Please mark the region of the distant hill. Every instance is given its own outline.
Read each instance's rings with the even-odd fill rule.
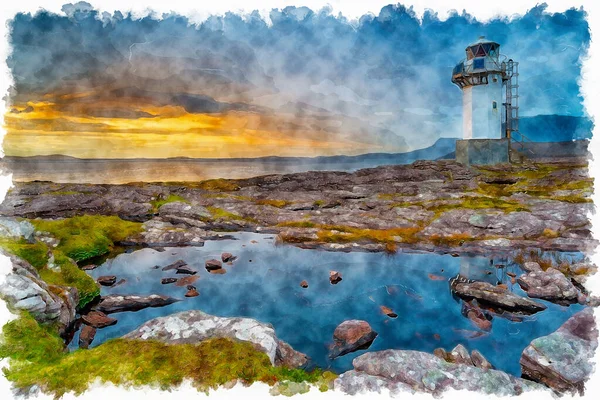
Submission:
[[[588,117],[579,117],[559,115],[538,115],[531,117],[521,117],[519,120],[519,131],[535,142],[565,142],[573,140],[591,139],[592,135],[593,122]]]

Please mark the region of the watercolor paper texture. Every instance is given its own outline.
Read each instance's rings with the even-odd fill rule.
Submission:
[[[328,7],[287,6],[265,13],[232,11],[195,21],[182,12],[133,14],[125,8],[110,12],[83,2],[63,5],[61,11],[20,12],[10,16],[7,65],[13,80],[5,96],[2,172],[12,174],[13,184],[0,205],[0,249],[7,264],[0,295],[14,316],[2,329],[0,353],[14,395],[85,393],[96,379],[119,386],[152,385],[166,391],[188,381],[198,391],[262,382],[273,396],[322,391],[327,394],[441,394],[452,388],[487,395],[585,394],[599,337],[592,310],[599,302],[587,283],[598,269],[591,258],[597,244],[591,233],[593,180],[588,171],[594,121],[583,106],[580,81],[591,38],[586,8],[579,6],[551,12],[544,3],[511,16],[478,19],[465,12],[444,14],[393,4],[353,19]]]

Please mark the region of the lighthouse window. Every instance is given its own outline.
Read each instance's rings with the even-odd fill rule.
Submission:
[[[483,69],[485,65],[485,60],[482,58],[475,58],[473,62],[473,68],[476,69]]]
[[[493,109],[497,109],[497,102],[495,101],[492,102],[492,107]]]

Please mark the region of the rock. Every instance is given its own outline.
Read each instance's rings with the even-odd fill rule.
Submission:
[[[212,274],[225,274],[227,272],[226,269],[222,268],[221,269],[209,270],[208,272]]]
[[[433,274],[429,273],[431,274],[428,274],[428,278],[431,280],[438,281],[446,281],[447,279],[445,277]]]
[[[184,287],[192,284],[196,282],[199,278],[199,276],[195,275],[191,275],[193,276],[187,276],[180,278],[175,282],[175,286],[182,287]]]
[[[341,274],[337,271],[332,271],[334,270],[330,271],[329,279],[331,284],[335,284],[339,283],[342,279],[342,278]]]
[[[463,302],[461,309],[461,313],[469,319],[475,326],[484,331],[490,331],[492,326],[492,322],[487,318],[483,311],[479,308],[470,304],[469,302]]]
[[[550,301],[564,301],[572,303],[577,301],[578,292],[574,285],[559,271],[553,268],[550,268],[545,271],[533,271],[519,277],[517,281],[529,297],[538,298]]]
[[[227,262],[231,262],[237,259],[237,256],[234,256],[233,254],[226,252],[225,252],[221,254],[221,258],[222,262],[226,263]]]
[[[205,267],[208,271],[217,270],[222,268],[222,262],[218,260],[215,259],[211,259],[205,262]]]
[[[459,296],[467,300],[475,299],[480,303],[487,305],[493,308],[497,308],[513,312],[518,312],[528,314],[532,314],[546,309],[547,307],[530,299],[519,296],[506,290],[490,284],[491,283],[478,281],[472,282],[465,281],[463,277],[458,276],[451,281],[451,289]]]
[[[199,293],[195,287],[190,285],[190,286],[187,287],[188,291],[186,292],[185,297],[195,297],[199,296]]]
[[[175,283],[179,280],[176,278],[162,278],[161,280],[161,284],[168,284]]]
[[[80,268],[85,271],[90,271],[95,269],[98,268],[98,265],[94,264],[89,264],[82,267]]]
[[[111,286],[115,284],[116,282],[117,277],[115,276],[100,276],[97,280],[98,284],[102,285],[103,286]]]
[[[211,338],[228,338],[234,340],[249,342],[255,345],[257,349],[267,354],[272,364],[277,366],[281,365],[293,368],[303,365],[307,359],[305,355],[295,351],[288,345],[278,339],[272,326],[249,318],[243,318],[237,317],[233,318],[213,316],[197,310],[176,313],[150,320],[123,337],[127,339],[156,340],[169,344],[177,344],[184,343],[195,344]]]
[[[20,239],[22,238],[30,243],[33,239],[34,241],[33,235],[34,237],[35,228],[30,222],[25,220],[19,222],[17,219],[5,217],[0,217],[0,237],[9,238]]]
[[[373,331],[368,322],[361,320],[347,320],[338,325],[333,334],[334,339],[334,343],[328,356],[333,359],[354,351],[368,348],[373,341],[377,337],[377,332]]]
[[[381,312],[389,317],[393,318],[397,318],[398,315],[390,308],[386,306],[380,306],[380,308]]]
[[[73,325],[79,300],[78,292],[75,288],[52,285],[47,285],[40,277],[36,269],[26,261],[11,254],[5,254],[11,259],[12,269],[0,285],[0,297],[6,301],[11,308],[29,312],[39,323],[57,323],[59,334],[64,337]]]
[[[385,350],[364,354],[354,359],[353,364],[354,370],[341,374],[334,382],[334,389],[353,394],[363,391],[379,392],[388,388],[392,393],[403,392],[423,392],[438,395],[449,389],[474,391],[501,396],[515,396],[527,391],[544,389],[542,385],[512,376],[504,372],[491,369],[487,370],[467,365],[449,363],[432,354],[417,351],[405,350]]]
[[[538,262],[528,261],[523,264],[521,268],[525,271],[528,272],[533,272],[542,271],[542,269]]]
[[[112,286],[115,287],[125,284],[127,281],[127,280],[122,278],[123,279],[121,279],[117,282],[116,283],[116,284]]]
[[[97,311],[91,311],[87,314],[81,316],[82,320],[85,324],[95,328],[100,329],[109,326],[115,325],[117,322],[117,320],[109,317],[105,314],[101,312]]]
[[[449,362],[449,356],[445,349],[441,348],[436,348],[433,352],[434,355],[439,358],[448,362]]]
[[[147,296],[125,295],[112,295],[102,296],[99,303],[93,307],[93,310],[99,311],[107,314],[111,313],[127,311],[136,311],[150,307],[161,307],[169,305],[180,300],[166,296],[158,295],[152,295]]]
[[[162,268],[162,271],[175,270],[178,268],[188,265],[187,264],[186,262],[182,260],[179,260]]]
[[[181,274],[194,275],[198,272],[194,270],[189,267],[190,266],[185,265],[183,266],[177,267],[176,272],[177,274]]]
[[[493,365],[478,351],[476,350],[472,350],[471,355],[471,362],[472,360],[474,366],[485,370],[490,369],[495,369]]]
[[[210,212],[205,208],[201,206],[193,205],[183,202],[170,202],[163,205],[159,208],[158,213],[160,217],[167,218],[179,217],[186,218],[196,220],[203,220],[210,219],[212,216]]]
[[[308,286],[309,286],[307,281],[306,280],[302,280],[304,281],[301,281],[300,286],[303,288],[308,288]]]
[[[79,348],[84,349],[90,348],[89,347],[95,338],[96,332],[96,328],[93,327],[88,325],[83,325],[83,326],[80,332],[79,340],[78,345],[79,343]]]
[[[592,362],[598,343],[598,330],[596,326],[592,308],[587,308],[571,317],[556,331],[548,335],[534,339],[531,343],[523,352],[520,360],[523,376],[546,385],[559,393],[569,392],[573,394],[578,393],[583,396],[584,390],[584,384],[590,377],[594,369]]]
[[[448,357],[447,361],[457,364],[462,364],[471,366],[473,365],[468,351],[461,343],[454,348],[451,352],[447,353],[447,357]]]

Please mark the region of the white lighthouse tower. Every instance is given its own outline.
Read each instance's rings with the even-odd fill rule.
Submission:
[[[466,58],[455,66],[452,73],[452,82],[462,90],[463,120],[462,130],[463,141],[476,141],[465,143],[457,143],[457,160],[461,156],[465,163],[485,164],[508,161],[511,134],[518,131],[518,64],[500,54],[500,45],[481,36],[478,40],[466,47]]]

